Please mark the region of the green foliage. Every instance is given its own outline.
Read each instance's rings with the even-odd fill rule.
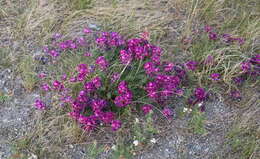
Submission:
[[[131,151],[131,147],[127,145],[123,144],[120,144],[116,145],[115,151],[114,149],[112,153],[111,159],[131,159],[133,157]]]
[[[194,109],[192,113],[192,116],[189,122],[189,126],[195,134],[205,134],[207,132],[205,128],[204,129],[205,121],[206,119],[204,114],[198,110],[196,109]]]
[[[88,9],[92,7],[93,0],[72,0],[71,2],[73,6],[73,8],[75,8],[77,10]]]
[[[257,134],[256,130],[244,129],[239,128],[235,128],[231,131],[230,131],[227,137],[228,139],[227,144],[229,144],[230,145],[232,149],[232,153],[237,154],[239,154],[240,158],[241,159],[243,159],[250,158],[250,157],[254,151],[258,148],[259,150],[260,146],[258,142],[257,144]]]
[[[1,95],[1,92],[0,94],[0,104],[5,102],[9,100],[10,97],[6,95]]]
[[[35,64],[33,58],[30,56],[24,56],[18,65],[18,72],[22,74],[21,75],[23,79],[23,84],[26,89],[31,91],[36,85],[38,81],[37,76],[37,74],[35,72]]]
[[[99,154],[103,152],[104,151],[104,147],[102,146],[98,146],[97,142],[95,140],[92,145],[91,143],[88,147],[87,145],[87,149],[88,155],[91,159],[97,159]]]
[[[0,69],[9,67],[13,64],[11,64],[11,60],[9,55],[10,51],[9,53],[10,50],[4,48],[0,48]]]

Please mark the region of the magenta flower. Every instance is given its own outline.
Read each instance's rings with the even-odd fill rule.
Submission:
[[[100,117],[100,119],[106,124],[110,124],[113,120],[114,122],[116,115],[115,117],[115,113],[111,112],[106,112],[102,113],[102,115]]]
[[[123,94],[124,94],[129,91],[128,86],[126,82],[127,81],[121,81],[118,86],[118,93],[122,95]]]
[[[157,91],[149,91],[148,93],[148,97],[152,99],[157,100],[159,97],[159,93],[158,95]]]
[[[38,109],[42,110],[46,109],[46,105],[45,104],[42,100],[38,99],[36,99],[34,106]]]
[[[72,77],[68,80],[71,82],[77,82],[77,78],[76,77]]]
[[[87,74],[88,72],[88,68],[87,64],[79,64],[76,69],[77,69],[78,72],[83,74]]]
[[[93,85],[94,85],[97,89],[101,87],[102,83],[101,82],[101,78],[100,77],[96,77],[93,79],[92,80]]]
[[[122,96],[117,96],[114,101],[115,105],[118,107],[125,107],[130,104],[131,104],[131,98],[130,100],[127,96],[121,95]]]
[[[85,52],[84,55],[86,57],[91,57],[93,55],[89,52]]]
[[[117,96],[114,101],[115,105],[119,107],[124,107],[130,104],[131,104],[133,95],[132,96],[132,92],[129,89],[126,82],[125,81],[121,81],[118,86],[118,92],[120,95],[121,96]]]
[[[131,53],[130,53],[125,50],[121,50],[120,53],[120,60],[122,64],[128,64],[132,61],[132,57]]]
[[[87,34],[92,33],[91,29],[87,28],[84,28],[83,31],[86,35]]]
[[[50,50],[49,53],[52,57],[56,57],[60,55],[59,54],[56,50]]]
[[[209,35],[208,36],[210,40],[217,40],[218,36],[216,32],[209,32]]]
[[[156,82],[148,82],[145,88],[145,90],[149,92],[154,91],[156,91],[158,88],[158,86]]]
[[[74,112],[70,112],[68,113],[69,117],[70,117],[75,120],[78,120],[80,116],[80,113],[76,111],[72,111]]]
[[[93,99],[91,103],[91,107],[94,112],[97,111],[101,110],[105,107],[107,106],[107,102],[105,100],[101,99]]]
[[[207,32],[211,32],[212,31],[212,27],[208,25],[205,25],[204,27],[204,31]]]
[[[167,63],[164,67],[164,71],[167,72],[169,72],[173,70],[174,64],[175,63]]]
[[[78,97],[77,98],[78,101],[83,102],[87,102],[88,101],[87,92],[85,90],[81,90],[79,93]]]
[[[85,90],[88,92],[94,92],[92,91],[96,90],[95,85],[91,82],[86,82],[84,85]]]
[[[241,77],[235,77],[231,79],[237,84],[240,84],[245,80]]]
[[[233,42],[234,38],[231,38],[233,37],[229,34],[223,34],[222,37],[224,42],[229,43]]]
[[[108,61],[106,60],[104,56],[99,56],[96,60],[96,64],[99,65],[102,70],[105,70],[109,65]]]
[[[53,34],[52,38],[56,40],[62,37],[63,36],[59,33],[54,33],[56,34]]]
[[[221,79],[220,78],[220,74],[218,73],[212,73],[210,76],[211,79],[216,81],[217,80]]]
[[[113,73],[111,79],[112,83],[113,83],[119,79],[120,78],[120,74],[118,73]]]
[[[43,52],[48,53],[49,51],[49,50],[48,46],[43,46]]]
[[[146,104],[141,107],[143,108],[141,108],[145,115],[152,111],[152,105],[148,104]]]
[[[231,97],[232,97],[236,99],[240,99],[241,97],[241,93],[238,91],[231,91],[231,94],[230,92]]]
[[[54,89],[59,90],[63,89],[64,87],[62,83],[60,81],[56,80],[54,81],[53,81],[52,85]]]
[[[48,74],[41,72],[43,73],[39,73],[38,75],[39,79],[40,77],[41,79],[46,77],[47,75]]]
[[[42,90],[46,91],[50,91],[51,89],[51,88],[47,83],[43,83],[45,84],[41,84],[43,85],[41,86]]]
[[[83,125],[83,129],[87,131],[91,131],[91,130],[95,129],[95,128],[97,124],[97,120],[95,116],[90,116],[88,117],[80,117],[79,119],[80,123],[84,124]]]
[[[61,76],[61,80],[66,81],[67,80],[67,76],[68,75],[64,74]]]
[[[182,89],[177,89],[174,91],[174,95],[175,94],[179,96],[183,96],[184,94],[184,90]]]
[[[253,65],[258,65],[256,64],[260,65],[260,54],[257,54],[251,58],[250,61]]]
[[[144,64],[144,68],[146,72],[146,74],[149,74],[147,75],[160,71],[154,66],[156,65],[152,62],[147,62]]]
[[[77,81],[84,81],[87,75],[86,73],[79,73],[77,76]]]
[[[79,37],[75,39],[77,40],[76,41],[79,46],[85,46],[87,44],[85,39],[83,38],[85,37]]]
[[[169,108],[164,108],[162,112],[164,116],[168,119],[171,119],[173,115],[173,111]]]
[[[214,57],[212,55],[208,55],[206,59],[205,59],[203,63],[206,65],[211,66],[214,64]]]
[[[188,69],[193,71],[196,70],[198,63],[199,62],[193,61],[189,61],[185,64],[187,68]]]
[[[238,45],[243,45],[245,43],[245,39],[240,37],[238,38],[234,38],[233,40],[238,42],[240,44]]]
[[[195,97],[199,100],[205,100],[207,96],[207,94],[205,90],[203,89],[205,88],[196,88],[194,92]]]
[[[121,122],[120,120],[113,120],[111,124],[112,130],[115,131],[116,131],[120,128],[121,128],[122,123]]]
[[[243,62],[241,64],[241,68],[243,72],[247,72],[250,71],[251,67],[251,63],[248,61]]]

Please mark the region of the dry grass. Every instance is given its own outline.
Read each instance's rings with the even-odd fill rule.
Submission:
[[[259,50],[259,44],[260,24],[258,15],[259,11],[258,0],[250,0],[250,2],[231,0],[210,0],[206,1],[192,0],[131,0],[127,1],[119,0],[108,0],[88,1],[84,4],[83,0],[68,1],[64,0],[29,0],[25,11],[16,17],[16,25],[12,29],[12,36],[23,44],[26,55],[20,57],[18,68],[25,82],[25,87],[32,90],[37,82],[34,71],[35,65],[32,60],[32,52],[40,48],[34,48],[45,44],[54,32],[60,32],[66,37],[78,35],[82,28],[90,24],[95,24],[103,30],[117,31],[128,37],[133,37],[144,31],[148,31],[152,42],[163,47],[168,53],[165,57],[175,60],[183,60],[187,57],[192,57],[200,60],[211,53],[218,61],[217,67],[211,68],[205,68],[197,74],[200,80],[198,82],[200,86],[205,79],[211,73],[217,70],[222,70],[224,81],[230,88],[234,87],[231,83],[232,77],[236,74],[240,62]],[[36,114],[35,128],[23,139],[18,144],[19,150],[36,154],[41,158],[47,157],[54,158],[61,152],[63,147],[73,143],[81,143],[86,144],[98,137],[98,143],[111,144],[118,140],[123,143],[125,139],[121,139],[120,136],[124,135],[131,138],[131,130],[127,128],[116,134],[108,134],[104,133],[105,129],[100,131],[96,134],[86,134],[79,129],[77,125],[67,118],[66,113],[53,103],[53,107],[50,111]],[[198,48],[190,51],[184,48],[180,41],[185,37],[191,36],[194,28],[199,29],[204,24],[211,24],[220,30],[220,32],[228,32],[238,36],[242,36],[246,38],[246,44],[242,47],[227,46],[227,47],[215,49],[209,48],[204,48],[203,42]],[[67,57],[63,64],[62,68],[74,67],[80,59],[74,60],[74,58]],[[0,7],[0,18],[4,17],[13,16],[13,12],[7,11]],[[14,5],[8,4],[11,10]],[[125,120],[133,121],[134,117]],[[221,52],[228,52],[225,54],[218,54]],[[53,156],[46,156],[52,152]]]

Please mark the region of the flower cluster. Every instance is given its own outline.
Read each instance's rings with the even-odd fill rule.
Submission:
[[[116,32],[103,32],[100,37],[99,36],[96,40],[96,43],[101,47],[109,48],[114,47],[118,47],[125,44],[125,41],[121,35],[120,35]]]
[[[131,104],[133,96],[131,91],[129,89],[126,82],[125,81],[121,81],[118,86],[118,90],[119,96],[116,97],[114,102],[117,107],[124,107]]]
[[[208,32],[208,35],[209,39],[214,40],[216,40],[220,38],[222,41],[228,44],[230,44],[236,42],[240,45],[243,45],[245,43],[245,39],[244,39],[240,37],[235,37],[230,34],[225,33],[220,35],[219,35],[215,32],[213,31],[213,27],[212,27],[208,25],[206,25],[205,27],[204,25],[204,30],[207,34]]]
[[[37,109],[42,109],[40,110],[46,109],[46,105],[45,104],[42,100],[38,99],[36,99],[35,102],[35,104],[34,104]]]
[[[125,39],[116,32],[95,32],[85,27],[83,37],[77,37],[72,40],[62,40],[62,35],[58,34],[53,35],[51,46],[45,46],[43,49],[47,56],[56,60],[61,53],[68,53],[81,52],[82,58],[91,59],[93,62],[86,64],[87,61],[79,64],[72,70],[66,70],[70,73],[63,73],[57,77],[45,78],[49,75],[40,72],[39,77],[42,81],[39,87],[46,92],[51,91],[55,92],[61,105],[68,105],[70,108],[68,115],[80,125],[85,130],[90,131],[102,126],[110,126],[113,131],[120,129],[123,123],[118,119],[119,111],[128,107],[138,107],[146,115],[150,113],[156,106],[168,120],[174,116],[174,110],[171,102],[173,98],[183,96],[187,93],[184,87],[184,83],[188,81],[187,71],[188,73],[199,70],[201,63],[212,66],[214,62],[213,56],[208,56],[206,60],[201,62],[190,60],[183,64],[166,61],[161,61],[163,53],[161,48],[148,42],[148,36],[144,35],[140,38]],[[259,54],[240,64],[243,73],[251,73],[259,71]],[[192,105],[204,102],[208,96],[208,92],[202,87],[195,88],[188,102]],[[221,36],[214,32],[211,26],[206,26],[205,30],[211,40],[218,40]],[[97,37],[94,44],[98,50],[90,50],[88,36]],[[34,105],[39,109],[46,109],[46,105],[39,98]],[[211,73],[210,78],[215,81],[220,80],[222,74],[216,73]],[[145,102],[145,105],[138,105]],[[52,82],[47,80],[51,78]]]

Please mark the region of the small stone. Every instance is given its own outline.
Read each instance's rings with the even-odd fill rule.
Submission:
[[[69,145],[69,149],[70,147],[71,149],[75,147],[73,145]]]

